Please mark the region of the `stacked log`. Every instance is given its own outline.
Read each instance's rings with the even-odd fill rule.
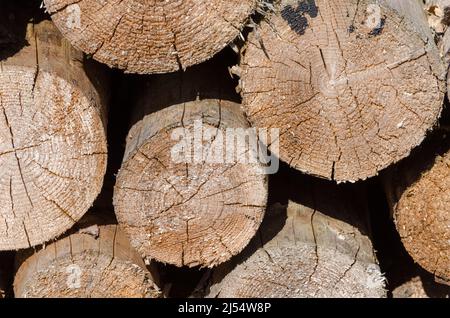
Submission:
[[[361,199],[365,195],[358,191],[340,188],[313,180],[307,180],[296,190],[299,195],[299,202],[289,201],[288,206],[277,204],[271,208],[258,234],[249,247],[239,258],[214,270],[206,280],[206,288],[202,287],[208,297],[269,297],[283,298],[291,297],[385,297],[384,278],[379,268],[369,236],[369,230],[367,226],[367,207]]]
[[[119,223],[130,238],[131,243],[146,260],[154,259],[161,262],[181,266],[196,267],[212,267],[226,261],[243,250],[255,234],[263,218],[267,199],[267,178],[264,165],[257,160],[252,149],[246,148],[230,160],[226,161],[228,141],[227,129],[240,129],[244,133],[249,127],[239,108],[239,104],[226,97],[223,86],[215,78],[218,73],[208,67],[201,66],[183,74],[179,73],[160,77],[147,90],[143,90],[137,112],[144,110],[154,111],[133,126],[129,133],[122,166],[118,174],[114,195],[115,212]],[[187,161],[177,159],[178,149],[188,155]],[[239,162],[237,156],[248,158],[248,162]],[[167,106],[160,111],[161,104]]]
[[[425,11],[427,15],[429,24],[434,34],[436,42],[440,51],[441,56],[444,60],[444,61],[448,69],[450,62],[450,32],[449,28],[450,22],[450,0],[424,0],[423,3]],[[450,87],[450,82],[449,75],[447,75],[447,94]]]
[[[92,225],[59,240],[28,256],[29,250],[18,253],[17,259],[22,261],[15,276],[14,285],[15,297],[22,298],[110,298],[153,298],[160,297],[160,291],[155,283],[155,279],[145,266],[142,260],[130,246],[129,241],[117,225]]]
[[[71,0],[44,0],[46,7],[56,25],[72,44],[102,63],[133,73],[167,73],[183,69],[207,60],[220,51],[237,37],[245,25],[249,17],[257,8],[258,0],[220,0],[206,1],[200,0],[151,2],[142,0],[130,1],[109,0],[105,1],[84,0],[75,2]]]
[[[446,133],[436,133],[432,140],[424,145],[408,159],[393,168],[384,175],[384,181],[392,213],[398,232],[407,251],[419,265],[434,275],[439,282],[450,284],[450,168],[450,139]]]
[[[421,6],[418,1],[391,0],[377,1],[368,0],[314,1],[282,0],[275,8],[275,12],[266,17],[250,36],[241,61],[241,87],[243,98],[243,107],[251,123],[258,127],[279,127],[281,132],[279,157],[292,167],[312,175],[341,182],[365,179],[376,175],[382,170],[408,156],[411,150],[422,142],[426,134],[435,124],[441,112],[445,89],[445,71]]]
[[[156,298],[194,290],[194,286],[170,287],[184,274],[208,268],[193,297],[447,297],[450,286],[450,140],[446,114],[438,124],[450,85],[450,0],[212,0],[149,1],[145,0],[43,0],[48,15],[29,0],[0,1],[0,298],[14,296],[28,298],[67,297]],[[401,257],[391,258],[385,247],[391,239],[401,242],[412,259],[424,269],[397,274],[391,265]],[[107,172],[107,115],[110,77],[116,85],[111,140],[114,157]],[[395,228],[388,215],[368,215],[387,203],[367,199],[368,184],[376,192],[384,187]],[[268,165],[279,159],[286,163],[269,188]],[[241,48],[228,57],[225,47],[236,44]],[[16,256],[15,271],[11,267],[4,255]],[[396,237],[384,238],[382,232],[388,228]],[[372,243],[372,217],[378,232]],[[120,70],[111,73],[96,61]],[[167,270],[160,282],[159,271]],[[387,286],[383,270],[391,282]]]
[[[93,65],[84,65],[82,53],[72,48],[49,21],[35,21],[21,26],[14,18],[15,11],[5,11],[1,8],[2,23],[13,30],[23,26],[27,45],[23,46],[16,52],[9,52],[10,44],[1,53],[7,58],[0,61],[0,250],[13,250],[37,245],[57,237],[73,226],[89,208],[100,191],[106,168],[107,147],[106,142],[106,118],[104,81],[101,72]]]

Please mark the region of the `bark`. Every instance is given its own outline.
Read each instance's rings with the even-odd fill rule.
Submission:
[[[130,237],[133,245],[146,260],[153,259],[178,266],[196,266],[211,267],[226,261],[241,251],[250,241],[262,221],[267,199],[267,178],[264,174],[264,166],[260,163],[239,162],[236,158],[225,162],[226,155],[233,154],[225,143],[231,139],[226,136],[226,129],[233,128],[247,129],[248,124],[240,110],[238,104],[227,99],[227,91],[217,79],[219,74],[209,64],[187,72],[163,76],[152,80],[146,90],[142,90],[137,112],[153,110],[154,112],[135,124],[129,133],[123,163],[117,177],[114,195],[115,210],[119,222]],[[172,152],[185,141],[185,152],[191,154],[186,160],[178,160]],[[203,132],[202,150],[188,146]],[[253,159],[256,155],[247,149],[239,153]],[[203,125],[198,126],[199,119]]]
[[[70,0],[44,0],[45,5],[53,20],[64,35],[76,46],[102,63],[133,73],[168,73],[200,63],[210,58],[225,47],[239,35],[249,17],[257,7],[257,0],[216,0],[210,1],[198,0],[157,2],[141,0],[128,1],[114,0],[101,1],[89,0],[76,1]]]
[[[418,1],[390,0],[383,1],[359,0],[321,1],[305,0],[282,0],[271,14],[251,33],[241,61],[241,86],[243,98],[243,107],[251,123],[258,127],[279,127],[281,131],[279,157],[291,166],[306,173],[339,182],[356,181],[377,175],[379,171],[408,156],[411,150],[422,142],[428,130],[433,127],[441,113],[445,89],[445,69],[435,45],[423,11]]]
[[[94,64],[84,63],[82,53],[74,49],[63,39],[50,20],[28,24],[26,28],[26,40],[28,44],[15,53],[0,61],[0,250],[13,250],[37,245],[50,240],[60,235],[75,224],[89,208],[100,191],[106,167],[107,148],[106,141],[106,109],[104,108],[106,96],[106,83],[100,70]],[[8,20],[0,19],[8,25],[15,12],[1,10],[1,15],[8,15]]]
[[[160,292],[154,281],[152,274],[147,270],[143,262],[134,249],[130,248],[129,241],[117,225],[92,225],[53,243],[29,256],[30,251],[19,252],[17,259],[20,266],[17,271],[14,282],[14,288],[15,296],[19,298],[127,298],[155,298],[160,296]]]
[[[425,144],[409,158],[405,161],[389,170],[383,177],[390,206],[396,226],[405,247],[408,252],[419,265],[434,275],[439,282],[449,284],[450,278],[450,182],[450,138],[444,134],[438,133]]]
[[[213,271],[204,284],[207,297],[242,297],[246,298],[275,297],[288,298],[308,297],[386,297],[384,279],[376,260],[367,227],[367,207],[361,199],[363,193],[330,185],[313,180],[298,188],[299,202],[290,201],[287,207],[277,203],[270,209],[257,236],[249,247],[237,258]]]

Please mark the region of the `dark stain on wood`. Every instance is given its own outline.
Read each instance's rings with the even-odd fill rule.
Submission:
[[[384,28],[386,19],[384,16],[380,21],[379,25],[375,28],[369,33],[369,36],[377,36],[381,34]]]
[[[281,12],[281,15],[285,21],[286,20],[293,31],[302,36],[309,25],[308,21],[305,15],[308,14],[312,18],[317,17],[319,10],[314,0],[304,0],[298,2],[297,8],[295,8],[290,5],[286,6]]]

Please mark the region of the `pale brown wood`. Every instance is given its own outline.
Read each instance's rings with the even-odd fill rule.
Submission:
[[[72,48],[68,42],[64,40],[50,20],[23,25],[27,44],[0,61],[0,250],[13,250],[37,245],[55,238],[74,225],[90,207],[100,191],[105,173],[107,157],[106,128],[106,83],[100,70],[94,65],[84,64],[82,52]],[[10,23],[18,23],[14,18],[15,12],[2,11],[0,15],[7,15],[6,20],[0,20],[8,27]]]
[[[257,7],[258,0],[182,0],[160,1],[134,0],[108,0],[104,1],[90,0],[75,1],[71,0],[44,0],[46,8],[61,31],[76,47],[91,55],[97,60],[108,65],[133,73],[166,73],[176,71],[202,62],[210,58],[239,36],[249,17]]]
[[[437,133],[437,135],[405,161],[389,170],[383,177],[394,220],[404,246],[415,261],[425,269],[433,274],[439,282],[450,284],[450,154],[450,138],[444,134]]]
[[[117,225],[92,225],[49,245],[28,257],[29,251],[20,252],[17,258],[21,263],[15,276],[14,285],[15,297],[22,298],[91,298],[155,298],[161,295],[152,275],[146,268],[143,262],[134,249],[130,248],[129,241]]]
[[[9,257],[8,256],[1,253],[0,254],[0,299],[5,298],[7,294],[8,286],[8,281],[9,269],[8,265],[9,261]]]
[[[411,150],[422,142],[427,132],[435,124],[441,113],[445,89],[445,69],[435,45],[422,8],[418,1],[391,0],[381,1],[362,0],[314,1],[283,0],[275,7],[275,12],[267,16],[249,37],[241,62],[241,88],[243,99],[243,107],[251,123],[258,127],[279,127],[281,131],[279,157],[293,167],[312,175],[341,182],[365,179],[376,175],[383,169],[408,156]]]
[[[232,261],[213,270],[205,280],[205,284],[198,289],[210,297],[242,297],[246,298],[273,297],[289,298],[306,297],[386,297],[385,282],[377,262],[368,232],[367,221],[368,214],[363,192],[333,186],[312,180],[304,179],[305,183],[298,188],[299,202],[289,201],[288,206],[276,204],[269,210],[261,228],[249,247],[238,257]]]
[[[225,140],[216,136],[229,128],[249,128],[248,124],[227,86],[219,79],[229,75],[218,70],[213,63],[194,68],[188,72],[155,77],[141,90],[134,116],[135,120],[140,119],[129,132],[122,166],[118,174],[114,194],[114,205],[118,221],[130,237],[131,243],[146,260],[153,259],[178,266],[194,266],[212,267],[226,261],[241,251],[253,237],[263,218],[268,194],[267,179],[262,164],[239,163],[235,159],[230,162],[204,160],[214,155],[209,151],[225,144]],[[202,120],[205,129],[209,129],[213,132],[210,140],[204,142],[205,158],[197,161],[185,162],[174,162],[171,151],[180,140],[172,138],[172,133],[184,127],[192,134],[202,131],[195,126],[196,120]],[[142,115],[154,111],[142,119]]]

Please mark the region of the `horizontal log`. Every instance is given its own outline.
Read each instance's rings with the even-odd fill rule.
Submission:
[[[152,274],[147,270],[142,260],[130,246],[128,240],[121,230],[115,225],[92,225],[51,244],[29,256],[27,255],[30,251],[19,252],[17,258],[20,265],[15,276],[14,285],[15,298],[85,298],[89,297],[100,298],[154,298],[160,296],[160,292],[154,281]]]
[[[53,20],[61,31],[76,47],[93,56],[93,58],[112,67],[119,68],[131,73],[170,73],[200,63],[212,57],[236,38],[245,25],[249,17],[257,8],[257,0],[215,0],[206,2],[201,0],[150,2],[144,0],[130,1],[109,0],[105,1],[85,0],[75,2],[71,0],[44,0],[45,5]]]
[[[72,48],[49,20],[23,25],[16,23],[6,27],[21,27],[25,29],[27,45],[0,62],[0,250],[13,250],[37,245],[55,238],[74,225],[90,207],[100,191],[106,169],[107,153],[106,130],[106,109],[107,83],[104,75],[96,65],[84,62],[82,53]],[[6,15],[10,18],[0,19],[0,24],[14,18],[14,11],[4,11],[0,8],[1,16]]]
[[[383,177],[388,199],[394,220],[404,246],[408,252],[419,265],[434,275],[440,282],[450,284],[450,168],[450,138],[444,133],[438,133],[409,158],[386,172]]]
[[[129,132],[122,166],[118,174],[114,194],[115,211],[119,223],[130,237],[132,244],[146,260],[153,259],[178,266],[194,266],[211,267],[226,261],[241,251],[249,242],[258,229],[264,215],[268,192],[264,165],[258,161],[239,162],[235,151],[227,152],[226,129],[240,129],[245,133],[249,126],[239,107],[222,81],[221,75],[230,76],[216,69],[214,64],[209,63],[182,73],[154,77],[140,93],[133,117],[140,119]],[[253,160],[254,152],[246,150],[239,154]],[[235,155],[230,161],[226,161],[226,154]],[[179,152],[181,144],[186,156]]]
[[[287,298],[308,297],[386,297],[385,282],[377,262],[368,233],[367,220],[367,206],[361,199],[365,194],[358,191],[340,188],[312,180],[304,182],[306,183],[298,188],[298,202],[289,201],[288,207],[277,203],[269,210],[258,234],[247,249],[232,261],[215,269],[206,280],[207,284],[200,289],[206,292],[207,297],[242,297],[246,298],[275,297]]]

